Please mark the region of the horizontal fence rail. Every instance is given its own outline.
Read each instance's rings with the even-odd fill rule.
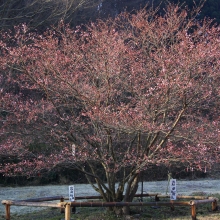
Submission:
[[[155,202],[104,202],[98,201],[94,202],[92,201],[88,202],[82,201],[64,202],[70,198],[65,198],[61,196],[37,198],[22,200],[2,200],[2,204],[5,205],[6,216],[5,217],[6,220],[10,220],[10,206],[14,205],[15,206],[21,206],[44,207],[49,207],[60,208],[61,212],[65,212],[65,220],[70,220],[70,216],[71,208],[72,206],[72,212],[74,212],[76,207],[113,207],[136,206],[167,206],[172,208],[175,206],[191,206],[192,220],[196,220],[196,208],[198,205],[210,203],[212,204],[212,212],[218,209],[217,203],[217,199],[212,197],[196,196],[177,196],[178,199],[192,199],[189,201],[176,201],[172,200],[168,201],[159,201],[159,198],[169,198],[169,195],[153,194],[136,194],[135,197],[144,197],[155,196]],[[102,199],[102,196],[79,196],[74,198],[77,200],[81,200]],[[59,199],[59,202],[47,202],[50,201],[55,201]]]

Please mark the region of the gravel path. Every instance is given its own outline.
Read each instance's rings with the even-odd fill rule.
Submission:
[[[68,189],[69,191],[68,185],[50,185],[46,186],[42,186],[20,187],[0,187],[0,200],[18,200],[34,198],[42,197],[57,196],[61,196],[68,197]],[[177,194],[181,195],[188,195],[194,193],[198,193],[202,192],[208,194],[220,193],[220,180],[216,180],[206,179],[208,180],[186,181],[177,181]],[[144,193],[160,193],[165,194],[167,189],[167,181],[158,181],[154,182],[144,182]],[[75,184],[75,196],[86,196],[97,195],[97,192],[92,189],[90,185],[86,184]],[[30,207],[20,206],[21,207],[15,206],[11,206],[11,213],[15,213],[20,214],[24,213],[31,212],[43,209],[43,208]],[[0,217],[5,211],[3,205],[0,205]],[[139,187],[138,194],[141,190],[141,183]]]

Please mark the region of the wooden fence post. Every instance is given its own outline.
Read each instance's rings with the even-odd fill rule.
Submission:
[[[9,204],[5,204],[6,218],[6,220],[10,220],[10,205]]]
[[[191,206],[192,216],[192,220],[196,220],[196,205],[194,204],[192,205]]]
[[[70,205],[68,202],[65,207],[65,220],[70,220]]]
[[[216,211],[218,208],[217,204],[217,200],[216,200],[212,202],[212,211]]]
[[[60,213],[65,213],[65,208],[61,207],[60,209]],[[61,197],[60,202],[64,202],[64,198],[62,198]]]

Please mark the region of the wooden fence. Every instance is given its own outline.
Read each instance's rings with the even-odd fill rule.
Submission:
[[[134,197],[142,197],[155,196],[155,202],[95,202],[91,201],[83,202],[77,202],[77,200],[81,200],[88,199],[86,200],[97,199],[103,198],[99,196],[87,196],[75,197],[76,201],[72,202],[64,202],[69,199],[61,196],[39,198],[23,200],[2,200],[2,204],[5,205],[5,219],[10,220],[10,206],[14,205],[15,206],[23,206],[46,207],[51,207],[60,208],[61,212],[65,212],[65,220],[70,220],[71,210],[71,206],[74,213],[76,207],[112,207],[135,206],[169,206],[172,210],[176,206],[191,206],[191,210],[192,220],[196,220],[196,206],[203,204],[211,203],[212,207],[212,211],[216,211],[218,206],[217,205],[217,199],[213,197],[195,196],[177,196],[177,199],[192,199],[189,201],[173,201],[163,202],[158,200],[161,198],[169,198],[169,195],[151,194],[138,194]],[[48,201],[54,201],[58,200],[60,202],[52,203]]]

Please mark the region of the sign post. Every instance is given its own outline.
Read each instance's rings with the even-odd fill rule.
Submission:
[[[74,200],[75,202],[75,194],[74,189],[74,185],[70,185],[69,188],[69,201],[73,202]]]
[[[176,200],[177,193],[176,190],[176,179],[170,179],[170,200]]]
[[[74,185],[70,185],[69,188],[69,201],[74,202],[75,200],[75,196]],[[72,208],[72,213],[76,213],[76,208],[74,205]]]

